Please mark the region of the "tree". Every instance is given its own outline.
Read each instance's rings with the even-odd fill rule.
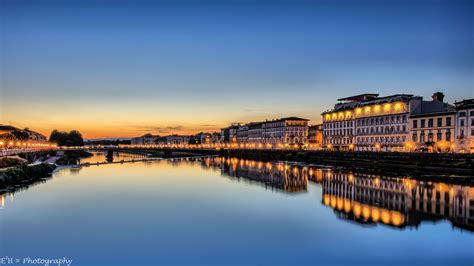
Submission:
[[[83,146],[84,144],[83,138],[81,133],[80,132],[76,130],[72,130],[69,132],[59,131],[55,129],[55,130],[52,131],[50,136],[49,141],[55,143],[59,146]]]

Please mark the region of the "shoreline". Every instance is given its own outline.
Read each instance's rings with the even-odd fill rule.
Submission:
[[[380,172],[382,173],[395,171],[395,172],[427,175],[436,174],[450,174],[474,176],[474,154],[438,154],[418,153],[414,154],[400,153],[343,152],[313,151],[294,151],[260,150],[221,150],[220,154],[224,156],[257,160],[262,161],[287,161],[334,166],[342,166],[347,168],[356,169],[362,168],[374,172]]]

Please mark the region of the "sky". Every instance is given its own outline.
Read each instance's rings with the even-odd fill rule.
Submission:
[[[382,96],[399,93],[415,94],[429,99],[434,91],[443,91],[450,102],[474,97],[474,1],[373,1],[234,0],[230,1],[185,0],[165,1],[46,1],[0,0],[0,123],[29,128],[48,135],[54,129],[65,130],[78,129],[87,138],[139,136],[145,134],[196,133],[202,131],[215,131],[234,122],[246,122],[292,116],[298,116],[310,119],[310,124],[321,123],[321,112],[332,108],[338,98],[364,93],[378,93]]]

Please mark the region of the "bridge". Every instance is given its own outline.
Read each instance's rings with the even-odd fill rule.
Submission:
[[[219,149],[215,148],[199,147],[179,147],[151,146],[78,146],[76,147],[55,147],[33,148],[5,148],[0,150],[0,157],[18,155],[23,154],[36,153],[40,153],[50,151],[72,151],[76,150],[93,151],[114,151],[121,152],[148,152],[156,151],[171,152],[196,152],[208,154],[217,154]]]

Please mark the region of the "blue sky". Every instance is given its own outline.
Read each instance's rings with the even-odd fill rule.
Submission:
[[[296,115],[311,119],[312,124],[320,122],[320,113],[332,107],[337,98],[371,91],[380,94],[408,93],[429,97],[433,91],[444,91],[449,102],[474,97],[474,1],[202,1],[1,1],[1,61],[0,122],[30,127],[48,134],[53,128],[65,129],[78,128],[88,137],[133,136],[148,132],[165,134],[177,131],[183,133],[217,129],[229,123]]]

